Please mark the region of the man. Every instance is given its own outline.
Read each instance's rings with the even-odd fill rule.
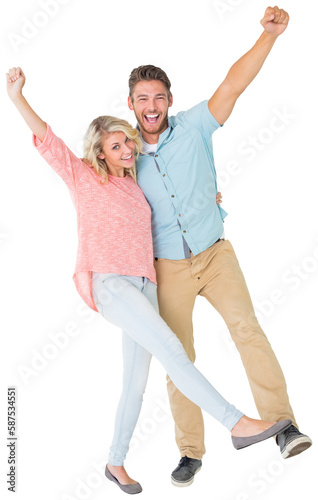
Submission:
[[[159,68],[152,66],[143,66],[133,70],[129,79],[130,94],[128,100],[129,108],[135,112],[144,146],[144,153],[138,160],[138,181],[152,209],[152,224],[155,262],[158,284],[158,297],[160,314],[181,341],[190,359],[194,362],[195,356],[193,341],[192,313],[196,296],[200,295],[206,298],[222,316],[240,353],[246,371],[257,408],[262,419],[277,421],[290,418],[294,425],[278,437],[277,443],[284,459],[302,452],[312,444],[310,438],[299,432],[289,400],[284,376],[273,351],[256,318],[248,290],[233,249],[229,241],[223,238],[223,219],[226,214],[216,203],[217,186],[211,138],[212,133],[228,119],[237,99],[257,75],[278,36],[285,32],[290,17],[283,9],[269,7],[261,21],[264,31],[252,49],[232,66],[225,79],[210,99],[201,103],[189,110],[168,118],[168,108],[172,106],[173,100],[167,75]],[[177,486],[188,486],[193,482],[195,473],[200,470],[205,449],[203,420],[201,410],[182,395],[168,378],[168,390],[172,413],[175,421],[176,439],[181,455],[179,464],[172,474],[172,483]]]

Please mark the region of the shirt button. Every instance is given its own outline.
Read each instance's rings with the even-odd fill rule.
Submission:
[[[184,230],[183,233],[186,233],[186,230]]]
[[[179,214],[179,217],[181,217],[181,214]]]
[[[163,174],[163,176],[164,178],[166,174]]]
[[[156,153],[155,157],[157,158],[158,156]]]
[[[176,195],[171,195],[172,198],[176,197],[174,196]]]

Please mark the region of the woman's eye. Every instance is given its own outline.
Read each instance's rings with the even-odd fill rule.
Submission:
[[[113,150],[118,149],[119,146],[117,145],[113,147]]]
[[[127,137],[126,136],[126,141],[124,142],[127,142],[131,140]]]

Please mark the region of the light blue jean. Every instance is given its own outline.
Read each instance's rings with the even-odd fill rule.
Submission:
[[[124,369],[123,380],[123,387],[116,415],[115,429],[109,457],[109,464],[116,466],[123,465],[140,412],[152,355],[156,357],[163,366],[177,388],[189,399],[209,413],[230,430],[235,426],[243,414],[223,398],[189,360],[180,341],[158,314],[157,295],[157,286],[146,278],[111,274],[93,273],[93,279],[92,283],[94,300],[97,308],[104,318],[122,329],[123,365]]]

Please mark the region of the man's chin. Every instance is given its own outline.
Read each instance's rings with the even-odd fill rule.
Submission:
[[[145,132],[152,135],[160,133],[166,128],[163,123],[152,125],[143,121],[142,125],[139,124],[140,128]]]

